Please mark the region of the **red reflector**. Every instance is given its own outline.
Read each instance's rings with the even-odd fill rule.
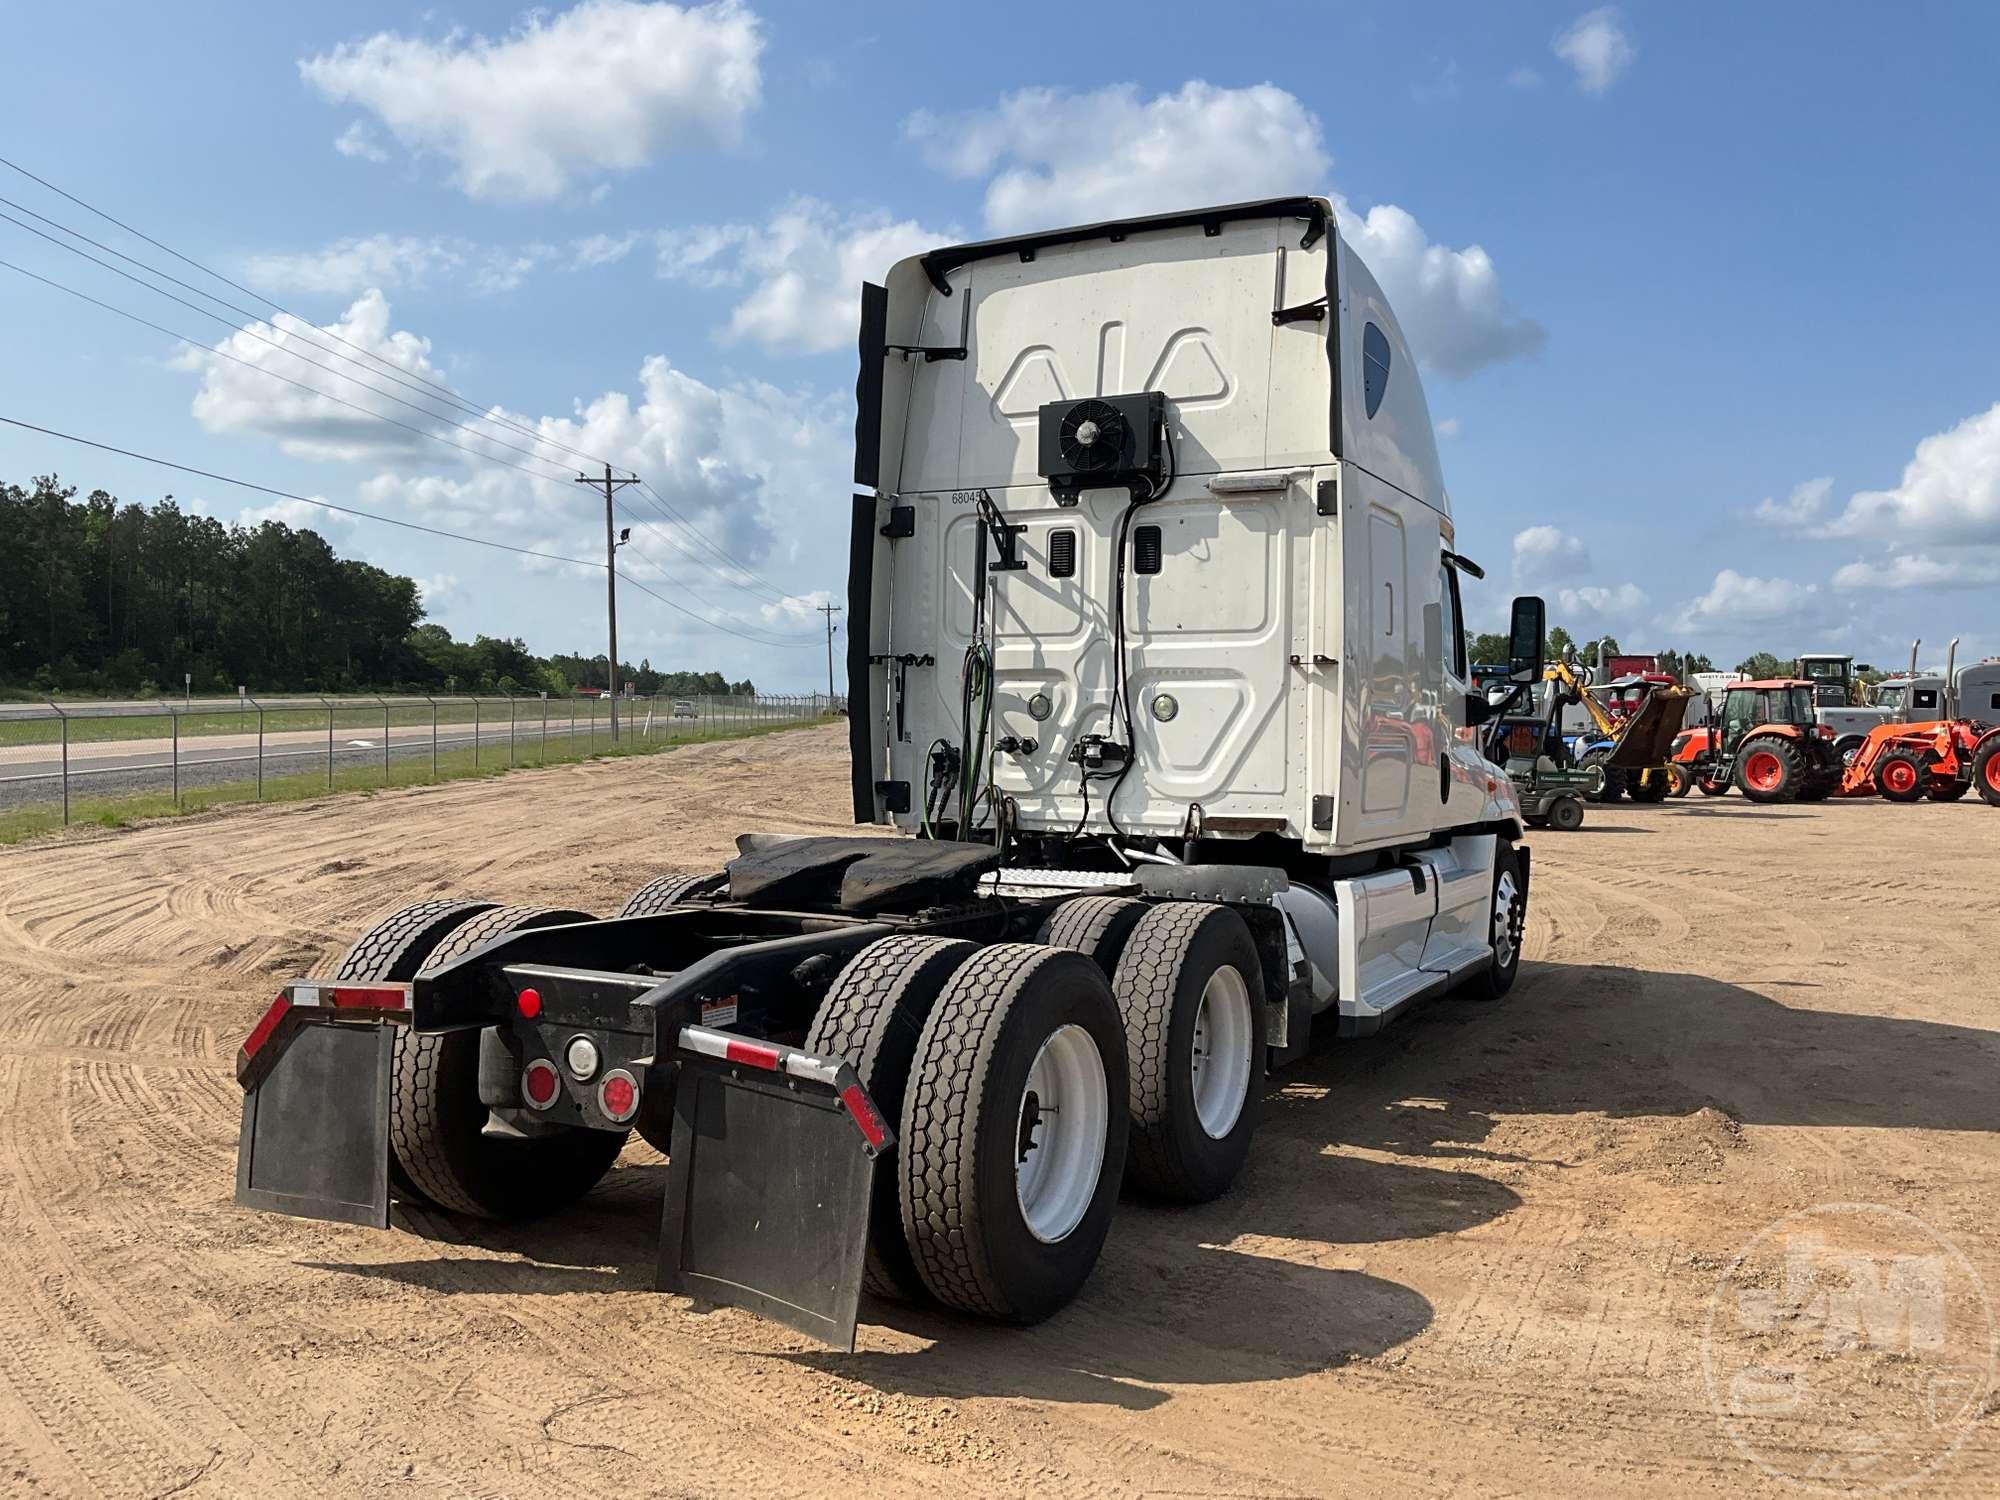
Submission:
[[[604,1115],[615,1121],[623,1121],[630,1118],[637,1109],[638,1090],[632,1079],[621,1071],[616,1071],[607,1076],[599,1090],[599,1102]]]
[[[776,1072],[780,1067],[781,1055],[778,1049],[741,1041],[732,1040],[727,1045],[725,1054],[726,1060]]]
[[[292,1007],[289,999],[281,995],[268,1009],[243,1043],[242,1050],[246,1057],[254,1057],[271,1036]]]
[[[322,992],[330,995],[329,1004],[336,1008],[362,1008],[388,1010],[401,1010],[407,1007],[407,993],[401,989],[345,987],[335,987],[329,992]]]
[[[841,1092],[841,1100],[870,1146],[880,1148],[887,1138],[885,1128],[861,1086],[856,1084],[849,1086]]]
[[[559,1080],[554,1066],[543,1059],[529,1064],[524,1071],[522,1082],[523,1093],[531,1104],[539,1108],[546,1107],[555,1100],[559,1086]]]
[[[517,1009],[522,1018],[532,1020],[538,1017],[542,1008],[542,1001],[538,991],[533,988],[525,988],[517,995]]]

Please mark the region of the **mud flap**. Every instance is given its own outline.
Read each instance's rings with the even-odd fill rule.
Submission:
[[[240,1206],[310,1218],[387,1228],[389,1220],[389,1097],[394,1035],[389,1025],[301,1025],[259,1080],[246,1089],[243,1102],[235,1201]]]
[[[287,986],[242,1044],[235,1068],[243,1093],[235,1201],[240,1206],[303,1217],[387,1228],[389,1203],[390,1097],[394,1039],[391,1023],[408,1021],[411,991],[409,983],[355,985],[302,980]]]
[[[684,1029],[657,1277],[658,1288],[707,1303],[743,1307],[848,1353],[853,1351],[874,1175],[893,1140],[851,1068],[833,1060],[692,1027]]]

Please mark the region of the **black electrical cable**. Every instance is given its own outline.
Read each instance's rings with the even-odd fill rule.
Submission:
[[[1126,543],[1131,517],[1141,505],[1152,502],[1165,493],[1177,477],[1178,468],[1169,419],[1162,423],[1163,443],[1168,467],[1160,482],[1152,485],[1143,497],[1134,492],[1120,519],[1114,577],[1114,707],[1122,706],[1128,743],[1126,760],[1106,797],[1105,806],[1106,817],[1117,837],[1126,837],[1115,816],[1115,798],[1136,763],[1137,741],[1130,701],[1130,681],[1125,662],[1125,625]]]

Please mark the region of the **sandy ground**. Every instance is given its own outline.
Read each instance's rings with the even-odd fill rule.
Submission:
[[[387,1233],[244,1214],[230,1205],[239,1098],[230,1058],[281,976],[313,972],[383,909],[434,890],[609,909],[657,869],[714,867],[737,829],[842,829],[847,775],[838,732],[813,732],[323,803],[252,809],[0,853],[0,1492],[61,1495],[1050,1493],[1183,1495],[1791,1493],[1799,1476],[1881,1483],[1960,1446],[1919,1478],[1917,1493],[2000,1493],[2000,1425],[1976,1280],[2000,1293],[1994,918],[2000,879],[2000,813],[1979,804],[1757,810],[1738,801],[1595,809],[1585,832],[1536,838],[1535,904],[1521,984],[1500,1007],[1446,1001],[1384,1038],[1328,1046],[1272,1080],[1253,1162],[1229,1197],[1192,1211],[1123,1203],[1102,1263],[1080,1302],[1041,1328],[1015,1332],[869,1303],[857,1355],[832,1355],[737,1310],[702,1314],[648,1289],[663,1165],[637,1144],[579,1211],[554,1223],[494,1230],[412,1213]],[[1832,1243],[1886,1255],[1900,1233],[1914,1322],[1884,1331],[1877,1303],[1805,1298],[1771,1239],[1733,1271],[1736,1254],[1786,1214],[1858,1201],[1916,1218],[1816,1219]],[[1803,1347],[1815,1398],[1749,1412],[1724,1397],[1754,1382]]]

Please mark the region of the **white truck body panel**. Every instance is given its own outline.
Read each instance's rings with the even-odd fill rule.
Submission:
[[[1524,828],[1512,785],[1464,733],[1470,680],[1453,569],[1451,516],[1417,364],[1373,276],[1339,238],[1324,205],[1316,234],[1297,216],[1267,213],[1093,235],[1065,243],[903,261],[889,276],[866,646],[871,670],[851,688],[869,745],[866,781],[857,766],[857,815],[873,782],[876,818],[918,832],[934,744],[969,745],[961,715],[962,665],[974,641],[982,493],[1014,527],[1024,569],[989,572],[985,614],[993,666],[992,738],[1018,747],[993,756],[993,784],[1021,830],[1164,838],[1278,835],[1315,854],[1413,851],[1451,832]],[[1423,892],[1406,870],[1339,883],[1342,1003],[1372,1016],[1485,957],[1495,838],[1480,831],[1422,853]],[[1131,720],[1117,704],[1113,572],[1129,487],[1085,488],[1061,505],[1038,467],[1044,403],[1163,392],[1173,471],[1159,494],[1132,510],[1131,529],[1157,528],[1158,571],[1127,573],[1123,625]],[[1070,752],[1088,734],[1130,742],[1133,765],[1123,781],[1084,780]],[[914,512],[914,530],[894,541],[880,536],[897,506]],[[903,786],[910,810],[887,813],[880,785]],[[1329,295],[1321,317],[1272,317]]]

